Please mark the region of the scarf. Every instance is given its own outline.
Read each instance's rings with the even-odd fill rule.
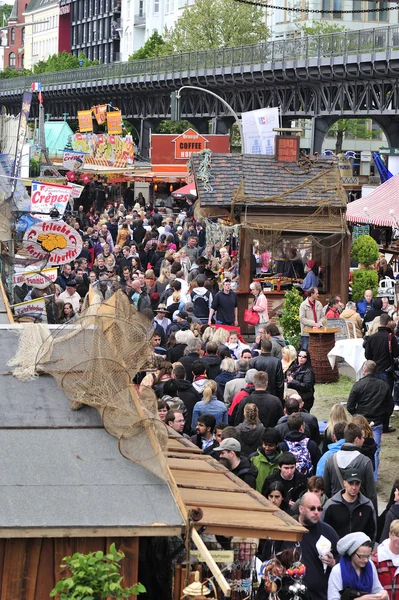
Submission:
[[[313,314],[313,318],[315,323],[319,322],[318,321],[317,319],[316,308],[316,302],[314,302],[312,303],[308,297],[308,302],[310,307],[311,307]]]
[[[343,556],[340,560],[340,564],[343,588],[348,587],[354,590],[368,594],[370,594],[373,586],[373,573],[371,563],[369,560],[363,569],[362,567],[360,576],[358,576],[353,566],[349,557]]]

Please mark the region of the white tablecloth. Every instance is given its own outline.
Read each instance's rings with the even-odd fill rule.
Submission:
[[[356,379],[360,378],[361,374],[360,372],[363,364],[365,361],[365,355],[363,347],[363,338],[356,338],[354,339],[338,340],[332,350],[328,353],[328,357],[331,367],[334,368],[336,357],[341,357],[356,371]]]

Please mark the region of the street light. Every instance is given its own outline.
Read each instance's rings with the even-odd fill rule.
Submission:
[[[202,88],[194,86],[187,86],[189,85],[178,88],[177,92],[172,92],[171,99],[171,114],[172,120],[179,120],[181,119],[172,117],[180,117],[179,102],[181,95],[181,91],[184,89],[191,89],[204,92],[209,94],[217,98],[229,111],[235,119],[239,130],[241,142],[241,153],[245,155],[245,142],[243,134],[242,123],[238,116],[234,110],[225,100],[215,93],[209,90]]]

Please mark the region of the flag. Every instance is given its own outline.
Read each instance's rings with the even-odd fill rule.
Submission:
[[[393,177],[393,174],[389,171],[381,157],[379,153],[374,151],[373,155],[373,159],[376,167],[380,176],[381,183],[385,182],[392,177]]]
[[[39,89],[38,94],[38,99],[40,103],[43,103],[43,99],[41,91]]]
[[[38,82],[35,82],[31,84],[31,89],[32,91],[36,91],[40,92],[42,89],[42,84]]]

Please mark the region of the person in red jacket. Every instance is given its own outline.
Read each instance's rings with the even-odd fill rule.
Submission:
[[[378,546],[377,551],[373,554],[372,559],[377,571],[380,583],[387,592],[389,596],[389,600],[399,600],[399,518],[391,522],[388,539],[386,539]]]

